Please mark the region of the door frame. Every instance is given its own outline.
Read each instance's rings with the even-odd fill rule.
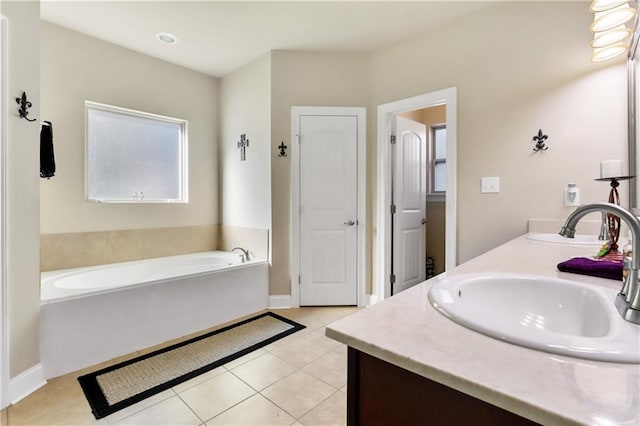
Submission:
[[[8,20],[4,15],[0,15],[0,410],[9,405],[8,396],[9,365],[8,330],[8,284],[6,268],[7,264],[6,215],[6,170],[7,112],[8,108],[7,101],[8,41]]]
[[[300,291],[299,287],[300,265],[300,167],[299,132],[299,117],[303,115],[350,116],[356,116],[358,121],[357,134],[357,202],[357,274],[357,306],[364,306],[365,294],[365,283],[364,279],[366,271],[365,259],[366,247],[366,231],[367,227],[366,216],[366,107],[318,107],[292,106],[291,111],[291,209],[291,270],[290,275],[291,307],[300,307]]]
[[[446,204],[445,249],[445,270],[449,270],[456,266],[457,262],[457,110],[457,87],[452,87],[384,104],[378,105],[377,116],[377,220],[377,229],[375,255],[375,264],[376,288],[374,292],[377,301],[390,297],[391,251],[391,216],[390,212],[391,198],[391,145],[390,141],[392,121],[396,114],[439,105],[446,104],[447,145],[447,189],[445,197]]]

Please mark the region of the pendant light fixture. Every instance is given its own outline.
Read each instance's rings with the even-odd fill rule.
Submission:
[[[616,57],[620,56],[624,54],[628,51],[628,47],[622,43],[619,43],[614,45],[601,48],[595,48],[591,59],[594,62],[600,62],[612,59]]]
[[[600,12],[595,12],[594,21],[590,28],[592,32],[600,32],[610,30],[624,24],[636,16],[636,9],[629,6],[628,1],[618,6],[608,10]]]
[[[592,57],[592,61],[597,62],[608,60],[625,54],[628,50],[628,46],[625,42],[633,32],[631,29],[627,28],[626,23],[636,17],[637,13],[636,9],[630,6],[628,0],[595,0],[590,4],[590,9],[594,14],[594,20],[589,29],[595,34],[591,45],[594,49]]]
[[[590,11],[594,13],[606,11],[619,6],[625,3],[628,3],[628,0],[594,0],[590,6]]]
[[[629,37],[632,33],[631,29],[627,28],[624,24],[610,30],[594,34],[594,38],[591,44],[592,48],[600,48],[620,43]]]

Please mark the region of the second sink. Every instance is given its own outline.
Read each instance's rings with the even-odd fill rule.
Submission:
[[[574,238],[566,238],[556,233],[526,233],[526,238],[530,240],[547,243],[567,245],[584,246],[601,246],[606,242],[602,240],[599,240],[597,236],[593,235],[580,234],[576,234]]]

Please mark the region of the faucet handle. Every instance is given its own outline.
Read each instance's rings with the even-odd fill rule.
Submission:
[[[624,256],[623,261],[623,286],[620,292],[621,295],[625,296],[629,293],[630,289],[638,279],[638,271],[631,268],[633,260],[631,256]]]

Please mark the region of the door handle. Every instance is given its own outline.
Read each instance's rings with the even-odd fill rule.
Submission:
[[[426,218],[422,218],[421,220],[421,224],[423,225],[427,223],[427,222]]]
[[[351,226],[355,225],[355,221],[351,220],[347,220],[349,221],[343,223],[344,225]]]

